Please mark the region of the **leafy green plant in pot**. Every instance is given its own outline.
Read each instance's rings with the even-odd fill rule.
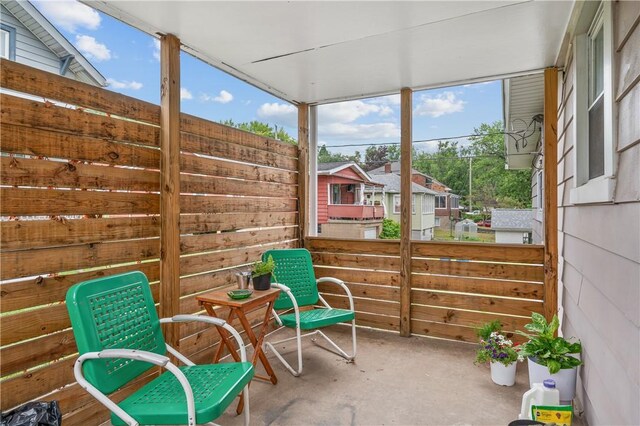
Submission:
[[[481,364],[490,363],[491,373],[491,378],[494,383],[505,386],[511,386],[515,384],[516,366],[516,361],[522,361],[522,357],[519,354],[519,350],[502,330],[502,326],[499,320],[495,320],[484,324],[476,330],[479,340],[479,348],[476,353],[476,364]]]
[[[580,342],[571,343],[562,337],[556,337],[555,334],[559,327],[559,320],[556,314],[549,324],[542,314],[532,313],[532,322],[524,326],[527,332],[517,331],[529,340],[521,345],[521,355],[528,358],[530,386],[534,383],[540,383],[549,378],[554,379],[560,394],[560,401],[571,401],[575,395],[575,386],[578,366],[582,364],[581,360],[572,354],[580,355],[582,347]]]
[[[253,284],[254,289],[258,291],[268,290],[271,285],[271,277],[274,271],[276,266],[272,256],[270,254],[266,261],[258,261],[253,264],[251,273]]]

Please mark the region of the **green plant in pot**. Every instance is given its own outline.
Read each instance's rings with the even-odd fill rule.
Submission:
[[[560,401],[571,401],[575,395],[575,385],[577,373],[577,367],[583,363],[576,355],[580,355],[582,347],[580,342],[571,343],[562,337],[556,337],[555,334],[559,327],[559,320],[556,314],[549,324],[542,314],[532,313],[531,323],[524,325],[527,332],[517,331],[529,340],[521,345],[521,353],[523,357],[528,357],[530,384],[541,383],[546,379],[551,378],[555,380],[560,393]]]
[[[270,254],[266,261],[259,260],[253,264],[251,273],[253,284],[254,289],[260,291],[269,289],[271,285],[271,276],[274,275],[274,271],[276,266],[272,256]]]
[[[516,361],[522,361],[519,350],[502,330],[502,324],[498,319],[484,324],[476,330],[479,340],[479,348],[476,353],[476,364],[483,364],[490,363],[491,374],[491,378],[494,383],[505,386],[511,386],[515,384],[516,366]]]

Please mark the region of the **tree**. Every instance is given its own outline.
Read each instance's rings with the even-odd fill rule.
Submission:
[[[388,154],[388,147],[385,145],[381,145],[377,146],[368,146],[365,152],[365,156],[363,168],[366,172],[382,166],[389,161]]]
[[[268,124],[254,120],[250,122],[236,123],[231,119],[221,121],[221,124],[263,136],[275,139],[292,144],[297,144],[297,140],[288,134],[283,128],[279,128],[276,126],[272,127]]]
[[[385,218],[383,219],[382,230],[379,236],[380,239],[400,239],[401,235],[400,224],[392,219]]]
[[[355,151],[354,155],[348,156],[343,154],[330,152],[324,144],[319,149],[317,159],[318,163],[341,162],[350,161],[360,164],[361,160],[361,156],[359,151]]]

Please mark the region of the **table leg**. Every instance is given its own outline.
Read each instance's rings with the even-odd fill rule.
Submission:
[[[243,312],[238,312],[238,317],[246,331],[249,339],[254,347],[254,353],[252,363],[256,366],[258,358],[261,361],[272,383],[277,385],[277,378],[267,358],[262,349],[262,344],[265,332],[268,325],[269,316],[274,303],[273,301],[268,303],[266,312],[257,338],[254,333],[249,322]]]
[[[213,363],[217,363],[221,357],[225,346],[227,347],[232,357],[236,362],[240,362],[240,358],[230,340],[230,335],[224,328],[216,326],[221,338],[221,341],[218,347],[214,356]],[[204,304],[205,308],[207,312],[211,317],[218,318],[216,313],[211,304]],[[234,310],[231,308],[227,319],[227,323],[230,324],[233,319]]]

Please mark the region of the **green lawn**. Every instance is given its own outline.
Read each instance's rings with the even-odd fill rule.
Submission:
[[[449,230],[439,229],[441,228],[434,228],[434,240],[439,241],[455,241],[455,231],[450,232]],[[481,232],[479,231],[474,239],[462,240],[468,242],[472,242],[495,243],[495,234],[493,231],[489,232]]]

